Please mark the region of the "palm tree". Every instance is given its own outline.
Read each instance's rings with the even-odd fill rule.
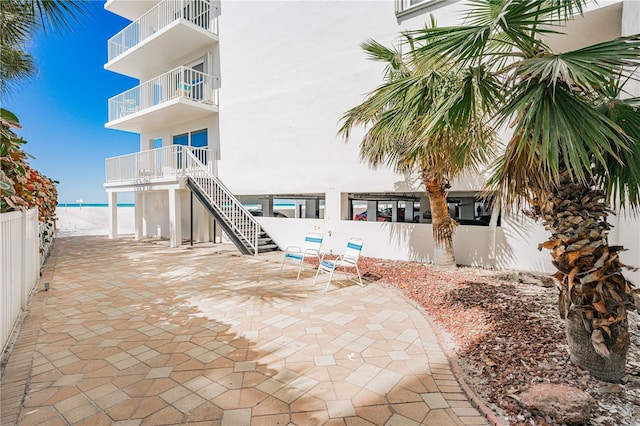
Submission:
[[[494,132],[486,125],[480,105],[469,100],[475,96],[477,75],[466,75],[459,77],[455,74],[444,70],[442,61],[438,59],[420,60],[410,55],[403,55],[399,48],[388,48],[375,41],[371,40],[361,46],[368,55],[369,59],[386,63],[384,83],[369,94],[365,101],[343,114],[340,132],[348,141],[353,126],[360,125],[369,126],[360,145],[360,159],[375,167],[385,164],[398,172],[405,173],[418,171],[429,199],[431,209],[434,245],[433,263],[440,269],[450,270],[456,267],[452,239],[457,223],[450,216],[446,199],[451,179],[485,161],[494,141]],[[463,129],[443,129],[436,133],[424,136],[424,129],[429,126],[427,118],[431,108],[438,100],[451,94],[455,90],[464,90],[468,98],[460,101],[469,102],[469,125]],[[413,48],[414,40],[410,37],[405,37],[406,43]]]
[[[560,32],[567,21],[576,13],[582,13],[587,0],[472,0],[464,26],[422,29],[413,36],[424,43],[413,53],[423,59],[447,56],[453,67],[464,67],[470,72],[481,67],[502,82],[501,96],[493,96],[492,116],[497,126],[512,127],[513,134],[505,143],[504,150],[495,163],[489,187],[498,191],[508,203],[518,207],[529,206],[528,214],[541,221],[552,237],[538,247],[550,249],[560,289],[559,298],[560,315],[564,319],[572,361],[602,380],[619,381],[625,374],[626,355],[629,345],[627,309],[640,306],[638,293],[624,276],[618,254],[622,248],[609,245],[607,238],[610,227],[607,221],[612,203],[637,210],[640,202],[640,98],[620,99],[624,85],[640,62],[640,35],[625,37],[562,53],[555,53],[545,41],[545,37]],[[462,106],[445,101],[438,107],[427,133],[450,127],[462,128],[466,121],[456,119],[464,111],[450,112]]]
[[[89,2],[83,1],[59,0],[0,0],[0,96],[5,97],[11,90],[11,84],[34,75],[36,67],[32,56],[26,52],[26,45],[29,40],[38,30],[51,31],[71,30],[71,22],[77,21],[89,11]]]

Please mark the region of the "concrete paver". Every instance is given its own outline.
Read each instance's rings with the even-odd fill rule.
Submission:
[[[219,246],[203,245],[188,249],[171,249],[160,244],[97,237],[58,238],[41,280],[50,283],[51,291],[38,291],[2,377],[2,424],[111,424],[134,425],[198,423],[214,425],[264,425],[361,424],[386,425],[432,424],[443,425],[488,424],[485,418],[471,406],[453,374],[430,325],[417,309],[391,290],[378,285],[333,287],[325,294],[323,284],[313,285],[314,271],[305,271],[298,282],[292,267],[279,274],[281,254],[245,258]]]

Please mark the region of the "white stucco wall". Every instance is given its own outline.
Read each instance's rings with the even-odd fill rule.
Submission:
[[[144,237],[157,237],[170,238],[169,205],[169,191],[149,191],[144,193],[143,234]],[[198,200],[194,196],[193,205],[194,242],[206,242],[210,241],[209,229],[212,220],[206,212]],[[187,241],[190,237],[191,216],[190,213],[190,190],[179,190],[180,201],[182,208],[181,221],[182,239]]]
[[[396,183],[402,183],[405,179],[387,170],[372,170],[359,161],[359,145],[363,131],[357,128],[347,145],[337,135],[341,114],[363,101],[363,95],[381,83],[383,66],[368,60],[359,45],[370,37],[388,46],[397,39],[400,29],[422,26],[426,15],[399,24],[395,16],[393,1],[236,1],[223,3],[220,21],[220,56],[221,70],[220,111],[221,157],[219,176],[232,191],[240,194],[324,192],[328,188],[340,188],[344,191],[392,191]]]

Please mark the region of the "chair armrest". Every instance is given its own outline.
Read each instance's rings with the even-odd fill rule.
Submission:
[[[285,250],[285,252],[289,252],[302,253],[302,249],[298,246],[288,246]]]
[[[320,252],[318,253],[322,256],[320,256],[320,261],[324,260],[324,259],[326,255],[331,255],[329,256],[333,255],[333,252],[331,250],[327,252]]]

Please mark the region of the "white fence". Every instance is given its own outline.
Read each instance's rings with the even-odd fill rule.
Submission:
[[[35,208],[23,212],[19,211],[0,214],[0,340],[3,350],[7,343],[13,328],[21,313],[27,306],[28,298],[38,281],[41,263],[40,256],[40,242],[38,212]]]

